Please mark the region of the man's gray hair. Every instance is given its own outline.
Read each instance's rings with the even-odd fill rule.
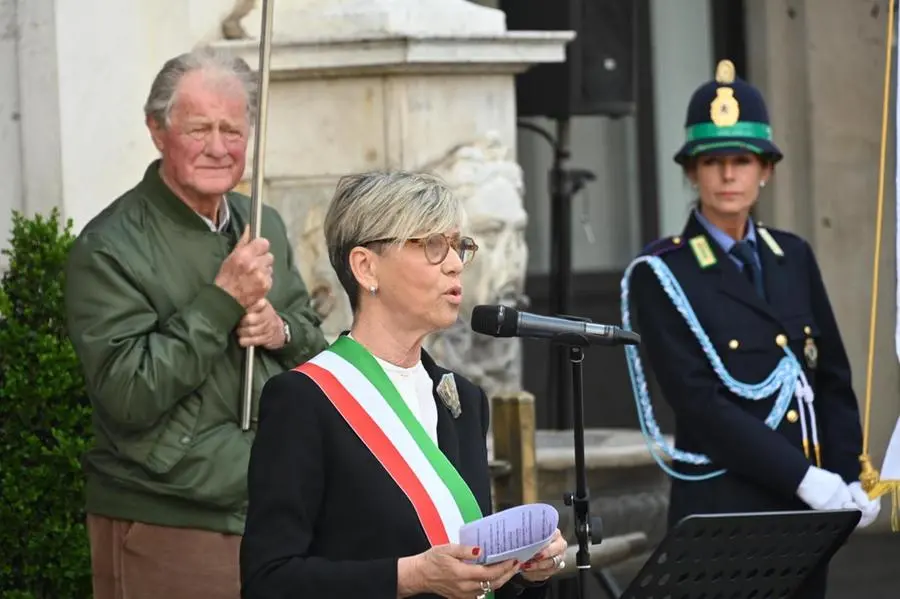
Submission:
[[[248,124],[252,126],[255,119],[258,97],[258,80],[256,74],[243,59],[218,49],[202,47],[172,58],[165,63],[154,79],[144,109],[145,116],[151,118],[162,127],[168,126],[170,114],[176,100],[178,86],[184,76],[192,71],[201,70],[214,74],[237,78],[246,95]]]
[[[371,172],[346,176],[340,179],[324,220],[324,231],[330,262],[349,298],[352,309],[356,311],[360,292],[359,285],[351,269],[349,261],[351,250],[359,246],[370,246],[373,251],[379,251],[386,245],[402,245],[410,239],[423,237],[436,233],[446,233],[464,225],[465,215],[462,203],[457,199],[443,180],[430,174],[401,171]],[[371,244],[378,240],[391,240],[383,243]]]

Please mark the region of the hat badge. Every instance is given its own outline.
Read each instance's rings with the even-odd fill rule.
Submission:
[[[723,60],[718,63],[716,71],[716,80],[720,85],[716,90],[716,96],[710,105],[710,119],[716,126],[723,127],[732,126],[738,122],[740,113],[740,107],[734,95],[734,90],[730,86],[735,80],[735,69],[733,63],[729,60]]]

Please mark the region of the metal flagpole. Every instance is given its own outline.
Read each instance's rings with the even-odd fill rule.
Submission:
[[[259,88],[255,128],[251,199],[250,234],[251,240],[259,237],[261,228],[262,196],[264,181],[264,160],[266,133],[271,45],[271,34],[273,19],[273,0],[262,0],[262,24],[259,49]],[[241,401],[241,426],[244,431],[251,429],[253,378],[255,348],[251,346],[246,348]]]

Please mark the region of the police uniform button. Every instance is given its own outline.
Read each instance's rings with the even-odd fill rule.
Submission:
[[[787,412],[786,417],[789,423],[796,423],[798,419],[798,414],[796,410],[791,409]]]
[[[676,245],[677,245],[681,243],[681,239],[679,236],[675,236],[672,241]]]
[[[738,349],[739,345],[740,345],[738,340],[734,339],[732,339],[729,343],[728,345],[730,349],[734,350]]]
[[[776,336],[775,341],[778,346],[783,348],[787,346],[788,342],[786,335],[782,334],[780,334]]]
[[[804,328],[804,332],[806,335],[810,335],[811,333],[811,327],[809,326],[805,326]]]

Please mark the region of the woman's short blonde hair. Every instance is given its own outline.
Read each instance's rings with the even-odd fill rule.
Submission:
[[[359,285],[351,269],[349,259],[351,250],[359,246],[368,246],[377,252],[387,244],[402,245],[410,239],[423,237],[436,233],[445,233],[463,226],[465,216],[462,203],[455,197],[443,180],[430,174],[400,171],[360,173],[343,177],[339,180],[324,221],[324,231],[330,262],[349,297],[352,309],[356,312],[359,296]]]

